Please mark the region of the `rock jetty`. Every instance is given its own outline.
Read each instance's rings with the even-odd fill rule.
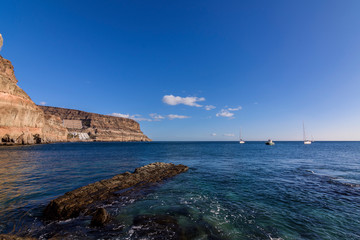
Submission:
[[[77,217],[81,214],[88,215],[92,215],[96,218],[100,215],[106,215],[106,213],[99,214],[99,210],[97,210],[96,205],[113,197],[119,196],[119,192],[133,191],[140,187],[143,187],[152,183],[157,183],[163,180],[187,171],[188,167],[181,164],[177,165],[170,163],[165,163],[157,162],[135,169],[134,173],[127,172],[115,176],[111,178],[93,183],[69,192],[51,201],[45,209],[43,213],[44,218],[48,220],[64,220]]]

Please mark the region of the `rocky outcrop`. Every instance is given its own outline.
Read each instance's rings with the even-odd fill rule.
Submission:
[[[85,133],[89,135],[91,140],[102,141],[122,141],[126,142],[131,141],[151,141],[140,129],[139,123],[131,119],[98,114],[81,111],[77,110],[54,107],[43,106],[39,106],[45,113],[50,115],[54,115],[61,118],[63,123],[67,128],[70,133],[74,132],[81,133]]]
[[[67,193],[54,200],[51,201],[44,211],[44,218],[50,220],[63,220],[76,217],[82,214],[88,215],[93,213],[95,209],[93,209],[95,204],[109,199],[113,197],[120,196],[123,192],[136,190],[134,189],[153,183],[159,182],[165,179],[187,171],[188,167],[184,165],[175,165],[171,163],[153,163],[148,165],[138,168],[132,173],[128,172],[117,175],[111,178],[90,184]]]
[[[95,226],[101,226],[105,225],[105,223],[109,221],[110,217],[109,213],[104,209],[106,208],[98,208],[95,212],[92,218],[91,222],[91,226],[97,227]]]
[[[57,117],[45,114],[17,84],[17,80],[14,73],[14,68],[9,60],[4,59],[0,54],[0,142],[3,144],[27,144],[53,142],[66,141],[67,137],[67,129],[60,124],[61,120]]]
[[[22,237],[11,234],[0,234],[0,240],[36,240],[35,238],[27,237]]]

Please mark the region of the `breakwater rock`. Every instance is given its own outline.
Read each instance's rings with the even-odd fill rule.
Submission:
[[[89,140],[104,141],[120,141],[124,142],[137,141],[151,141],[140,129],[139,123],[131,119],[87,112],[78,110],[55,107],[43,106],[39,106],[46,114],[53,115],[60,118],[63,121],[63,125],[68,129],[69,133],[83,133],[89,136]]]
[[[68,133],[66,128],[62,126],[60,117],[58,117],[45,114],[17,84],[17,80],[14,73],[14,68],[10,61],[5,59],[0,54],[0,143],[5,144],[28,144],[53,142],[66,141]]]
[[[182,164],[177,165],[170,163],[163,163],[157,162],[135,169],[134,173],[127,172],[115,176],[111,178],[93,183],[69,192],[58,198],[51,201],[45,209],[43,214],[45,219],[50,220],[64,220],[76,217],[81,214],[88,215],[92,215],[96,210],[96,204],[109,199],[118,195],[118,192],[129,191],[135,190],[136,188],[145,186],[152,183],[156,183],[179,174],[187,171],[188,167]]]

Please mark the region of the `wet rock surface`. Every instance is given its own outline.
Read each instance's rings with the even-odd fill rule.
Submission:
[[[172,177],[188,170],[187,166],[181,164],[177,165],[170,163],[163,163],[157,162],[135,169],[134,173],[127,172],[120,174],[108,179],[96,182],[69,192],[58,198],[51,201],[44,210],[43,215],[46,220],[64,220],[77,217],[81,214],[88,215],[94,214],[96,210],[96,205],[104,201],[110,200],[110,199],[135,190],[151,184],[160,182],[165,179]]]
[[[154,215],[156,216],[148,215],[141,215],[134,218],[133,223],[132,230],[132,234],[131,239],[154,239],[159,240],[174,239],[187,239],[183,233],[184,232],[179,225],[177,221],[174,217],[167,215]]]
[[[98,208],[94,214],[91,221],[91,226],[95,227],[97,226],[101,226],[106,225],[104,224],[110,220],[110,216],[108,212],[104,209],[106,208]]]
[[[22,237],[10,234],[0,234],[0,240],[35,240],[35,238],[26,237]]]

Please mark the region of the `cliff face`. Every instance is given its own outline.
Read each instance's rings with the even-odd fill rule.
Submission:
[[[67,136],[67,129],[58,124],[61,123],[60,119],[53,116],[49,116],[44,113],[17,84],[17,80],[14,73],[14,69],[11,62],[5,59],[0,54],[0,142],[5,143],[27,144],[38,143],[65,141]]]
[[[37,106],[40,108],[47,114],[55,116],[60,117],[63,123],[67,128],[69,132],[86,133],[91,137],[89,138],[98,141],[152,141],[147,136],[142,133],[139,123],[131,119],[110,116],[70,109],[59,108],[57,107]]]

